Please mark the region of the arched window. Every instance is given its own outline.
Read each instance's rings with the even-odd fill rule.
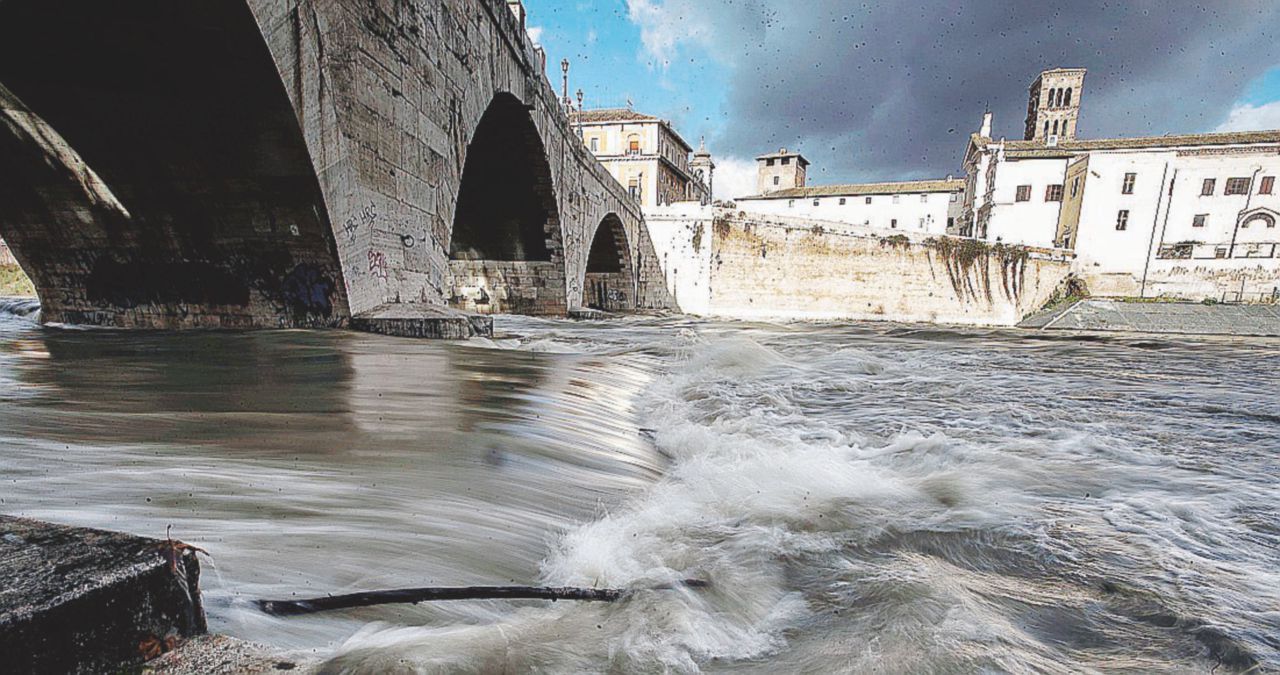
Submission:
[[[1274,228],[1276,225],[1276,221],[1274,217],[1264,213],[1259,213],[1250,217],[1241,227],[1247,228],[1253,225],[1263,226],[1267,228]]]
[[[1050,124],[1049,121],[1045,121],[1044,126],[1044,134],[1045,136],[1049,135]]]
[[[1067,88],[1065,94],[1064,105],[1069,106],[1071,105],[1072,95],[1072,88]]]
[[[1051,88],[1048,93],[1046,104],[1047,106],[1051,107],[1054,105],[1054,101],[1056,90]]]
[[[1056,135],[1059,133],[1059,122],[1055,120],[1053,123],[1052,130],[1053,128],[1053,134]]]

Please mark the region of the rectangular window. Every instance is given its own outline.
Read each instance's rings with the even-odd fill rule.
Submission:
[[[838,204],[842,206],[847,204],[846,203],[846,198],[841,197],[843,198],[839,198]]]
[[[1193,217],[1193,221],[1192,226],[1196,228],[1202,228],[1206,226],[1207,220],[1207,214],[1198,214]]]
[[[892,203],[896,204],[900,202],[900,195],[893,195],[892,198]]]
[[[1051,184],[1046,187],[1045,200],[1047,202],[1061,202],[1063,199],[1063,185],[1059,184]]]
[[[959,193],[952,192],[950,196],[949,201],[953,203],[958,202],[959,200]]]
[[[1016,189],[1016,196],[1015,200],[1018,202],[1025,202],[1030,201],[1031,193],[1031,185],[1019,185]]]
[[[1135,181],[1136,181],[1136,173],[1125,173],[1122,186],[1122,194],[1128,195],[1133,194]]]
[[[1118,231],[1123,231],[1127,229],[1127,227],[1130,211],[1126,209],[1118,212],[1115,229]]]
[[[925,218],[921,217],[918,222],[919,228],[923,230],[925,228],[926,220]]]
[[[599,138],[590,138],[590,150],[593,152],[599,152]]]
[[[781,160],[781,164],[785,166],[790,164],[790,158],[788,157],[783,157]]]
[[[771,158],[767,158],[769,159],[766,159],[766,166],[774,166],[775,164],[775,159]]]
[[[639,154],[640,150],[640,142],[637,140],[631,140],[629,143],[629,154]]]
[[[897,227],[897,219],[891,219],[891,228],[896,229]]]
[[[1215,247],[1215,258],[1222,259],[1227,258],[1228,248],[1226,247]]]
[[[951,230],[954,226],[954,217],[948,217],[947,222],[947,226],[948,230]]]
[[[1073,178],[1071,189],[1071,197],[1074,198],[1078,195],[1079,185],[1080,180],[1078,176],[1077,178]]]
[[[788,206],[789,208],[794,207],[795,203],[795,201],[793,198],[792,200],[788,200]]]
[[[1235,177],[1227,179],[1224,195],[1244,195],[1249,194],[1251,179],[1246,177]]]
[[[819,206],[819,201],[818,199],[814,199],[813,202],[813,206]]]
[[[1208,178],[1203,180],[1201,196],[1211,196],[1215,193],[1216,185],[1216,179]]]
[[[869,197],[869,196],[865,198],[865,204],[871,204],[872,202],[872,197]]]
[[[1264,194],[1268,195],[1273,194],[1275,180],[1275,176],[1265,176],[1260,180],[1259,194]]]
[[[927,203],[928,199],[928,195],[926,194],[922,194],[921,193],[920,198],[921,203]]]
[[[780,177],[778,176],[774,176],[773,179],[773,185],[777,186],[778,185],[780,184]]]

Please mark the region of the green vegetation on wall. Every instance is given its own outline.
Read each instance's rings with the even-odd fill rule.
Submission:
[[[937,254],[944,266],[957,297],[962,300],[983,297],[989,305],[993,302],[990,262],[993,257],[999,262],[1001,271],[1002,289],[1006,298],[1017,303],[1023,290],[1029,251],[1025,246],[997,243],[993,245],[979,240],[953,237],[931,237],[924,242],[932,252]]]

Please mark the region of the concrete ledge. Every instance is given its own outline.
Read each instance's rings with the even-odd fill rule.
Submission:
[[[456,340],[493,336],[493,317],[466,313],[451,308],[419,304],[396,304],[382,306],[352,318],[351,327],[356,330],[393,336]]]
[[[207,631],[198,586],[200,567],[193,551],[176,549],[167,542],[106,531],[69,527],[0,515],[0,665],[0,670],[17,673],[36,672],[92,673],[120,671],[168,649],[183,638]]]
[[[1280,306],[1253,304],[1206,304],[1186,302],[1142,302],[1113,299],[1086,299],[1068,306],[1030,316],[1021,323],[1020,327],[1052,331],[1067,330],[1108,331],[1165,334],[1244,336],[1280,336]]]

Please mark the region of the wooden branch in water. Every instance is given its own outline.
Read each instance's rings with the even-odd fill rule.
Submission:
[[[689,579],[676,583],[633,590],[621,589],[599,589],[567,587],[503,586],[435,587],[383,590],[296,600],[259,600],[255,603],[265,613],[278,616],[300,615],[339,609],[390,604],[453,600],[490,599],[534,599],[614,602],[641,590],[671,590],[677,587],[702,588],[711,585],[705,580]]]

